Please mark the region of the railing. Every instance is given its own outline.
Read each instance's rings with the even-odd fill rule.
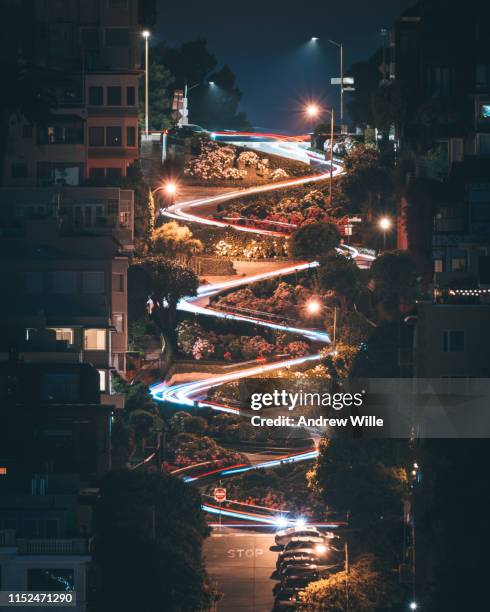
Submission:
[[[28,554],[35,555],[39,554],[48,555],[81,555],[89,553],[86,539],[17,539],[16,543],[19,554]]]

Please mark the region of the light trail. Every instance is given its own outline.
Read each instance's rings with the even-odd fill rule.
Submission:
[[[191,407],[207,408],[233,414],[244,414],[243,410],[205,399],[209,390],[225,383],[248,377],[257,376],[283,368],[288,368],[320,360],[321,355],[317,353],[236,370],[196,381],[171,385],[161,382],[150,387],[150,392],[155,400]],[[214,309],[209,306],[209,298],[224,290],[317,267],[319,263],[315,261],[289,265],[262,273],[216,283],[201,285],[198,289],[196,297],[182,299],[177,306],[180,311],[249,323],[255,325],[296,334],[313,341],[326,344],[330,342],[329,335],[323,331],[278,324],[260,318]],[[229,218],[213,219],[190,211],[254,194],[263,193],[317,182],[330,178],[330,173],[298,178],[173,204],[161,212],[165,216],[182,221],[198,223],[218,227],[231,227],[239,231],[265,235],[284,236],[288,234],[260,227],[242,226],[231,222]],[[209,476],[231,476],[258,469],[264,469],[317,458],[319,451],[308,449],[283,457],[275,458],[252,466],[243,464],[212,470],[196,476],[183,477],[185,482],[193,482]],[[277,526],[284,523],[294,525],[294,519],[286,519],[279,513],[268,516],[242,510],[231,510],[205,503],[201,506],[206,512],[244,521],[253,521],[261,526]],[[337,250],[357,261],[361,266],[375,258],[367,254],[362,254],[354,247],[343,245]],[[336,160],[333,166],[333,177],[343,174],[343,166]],[[315,525],[336,525],[315,523]]]

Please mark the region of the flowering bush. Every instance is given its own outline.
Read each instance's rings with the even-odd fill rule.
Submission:
[[[240,165],[256,168],[260,161],[260,157],[256,153],[252,151],[244,151],[237,157],[237,163]]]
[[[206,359],[210,357],[213,352],[214,354],[215,347],[209,339],[203,338],[198,338],[194,344],[192,349],[192,353],[193,357],[197,360]]]
[[[281,168],[277,168],[270,174],[270,178],[273,180],[280,180],[284,179],[289,178],[289,176],[287,172]]]
[[[184,169],[185,174],[205,180],[222,179],[240,179],[246,177],[246,172],[238,169],[234,166],[236,153],[233,147],[221,147],[217,143],[211,142],[203,142],[199,156],[189,162]]]

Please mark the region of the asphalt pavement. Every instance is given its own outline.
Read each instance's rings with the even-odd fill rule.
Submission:
[[[276,583],[271,577],[274,572],[278,551],[271,551],[269,547],[274,546],[274,534],[254,531],[250,528],[241,529],[226,527],[220,529],[214,529],[212,535],[205,541],[204,550],[207,570],[217,589],[223,593],[223,598],[217,603],[217,612],[235,612],[239,611],[256,612],[271,612],[274,600],[272,591]]]

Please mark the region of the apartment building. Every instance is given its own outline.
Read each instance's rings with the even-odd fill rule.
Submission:
[[[33,218],[51,218],[57,220],[61,234],[70,235],[78,234],[103,235],[113,236],[120,244],[123,250],[130,252],[134,247],[134,190],[111,187],[69,187],[58,185],[54,187],[10,188],[0,188],[0,231],[5,235],[11,233],[18,224]]]
[[[138,158],[138,86],[140,75],[140,29],[138,25],[138,0],[36,0],[34,13],[31,17],[31,39],[24,42],[22,51],[25,59],[45,74],[53,101],[51,113],[32,125],[24,117],[13,114],[10,120],[7,151],[3,172],[3,184],[9,186],[47,186],[58,184],[77,186],[87,179],[116,179],[126,176],[129,168]]]
[[[83,362],[92,364],[99,371],[101,392],[106,395],[111,391],[110,373],[113,369],[122,373],[126,369],[127,331],[127,279],[128,257],[111,235],[67,235],[60,232],[56,219],[41,219],[27,221],[16,236],[5,237],[0,243],[0,281],[3,297],[0,306],[2,315],[1,330],[5,345],[16,346],[20,340],[39,330],[52,329],[58,340],[63,340],[72,348],[80,351]]]

